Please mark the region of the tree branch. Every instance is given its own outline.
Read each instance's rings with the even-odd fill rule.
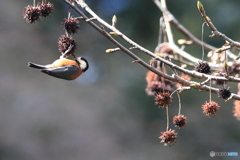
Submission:
[[[149,70],[155,73],[161,77],[163,77],[173,82],[177,82],[184,85],[191,86],[198,86],[190,88],[195,89],[216,93],[220,90],[206,85],[205,84],[209,79],[213,80],[222,81],[236,82],[240,82],[240,78],[232,77],[233,76],[226,77],[214,76],[201,73],[192,70],[185,69],[173,63],[167,59],[160,57],[148,50],[138,44],[130,39],[121,32],[113,25],[108,24],[92,11],[90,7],[82,0],[73,0],[75,4],[70,2],[69,0],[62,0],[65,2],[71,7],[80,15],[84,18],[87,23],[88,23],[99,32],[117,46],[120,50],[124,52],[134,59],[134,61],[140,64]],[[134,54],[131,50],[125,47],[115,39],[114,39],[112,35],[115,35],[120,37],[133,46],[134,50],[136,48],[154,58],[155,59],[160,61],[168,66],[173,69],[191,76],[201,79],[206,79],[206,81],[202,83],[191,81],[185,80],[175,74],[171,76],[166,73],[164,73],[153,67],[145,62],[139,57]],[[174,44],[174,40],[172,39],[171,32],[170,23],[167,28],[167,33],[171,36],[168,36],[169,42],[171,41],[170,47],[182,56],[189,59],[193,62],[199,62],[200,60],[190,55],[184,51]],[[155,3],[159,5],[159,7],[163,10],[165,15],[170,15],[166,9],[166,8],[162,7],[160,1],[154,0]],[[81,10],[79,10],[76,4],[88,12],[92,17],[90,18],[85,15]],[[106,32],[104,28],[96,25],[95,20],[99,22],[103,26],[111,30],[111,33]],[[233,94],[232,98],[240,100],[240,96]],[[165,16],[165,23],[167,24],[171,21],[167,20],[169,16]],[[218,64],[213,64],[217,67],[221,66]],[[207,45],[206,45],[209,48],[214,49]]]

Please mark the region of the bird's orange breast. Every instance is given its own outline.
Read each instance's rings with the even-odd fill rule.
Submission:
[[[80,69],[78,73],[73,75],[72,78],[73,79],[75,79],[79,77],[82,73],[82,71]]]
[[[73,65],[79,67],[79,66],[75,61],[64,58],[60,59],[59,59],[53,62],[49,67],[49,68],[53,68],[60,67],[68,65]]]

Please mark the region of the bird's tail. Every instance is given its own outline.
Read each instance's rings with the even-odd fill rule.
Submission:
[[[42,65],[37,64],[30,62],[28,64],[29,68],[30,67],[38,69],[46,69],[46,67]]]

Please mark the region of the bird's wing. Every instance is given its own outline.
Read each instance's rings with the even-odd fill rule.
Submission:
[[[43,69],[40,71],[54,77],[67,80],[73,80],[73,76],[79,73],[79,71],[80,71],[78,67],[73,65],[65,65],[67,66],[53,68]]]

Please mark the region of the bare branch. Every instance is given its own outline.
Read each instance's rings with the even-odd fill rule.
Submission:
[[[211,29],[212,33],[212,37],[215,36],[219,37],[228,42],[230,46],[235,48],[239,50],[240,50],[240,43],[236,41],[235,41],[228,37],[224,34],[218,31],[214,24],[212,23],[211,19],[207,16],[203,6],[199,0],[198,3],[198,8],[203,18],[207,24],[207,26]]]
[[[119,48],[115,50],[120,50],[124,52],[134,59],[134,62],[136,62],[140,64],[149,70],[155,73],[161,77],[163,77],[173,82],[177,82],[186,86],[196,86],[198,87],[193,87],[191,88],[206,91],[210,91],[210,90],[214,93],[218,93],[218,89],[205,85],[205,83],[209,81],[210,78],[212,80],[223,81],[240,82],[240,78],[232,77],[231,76],[227,77],[214,76],[201,73],[183,68],[162,57],[160,57],[148,50],[139,45],[130,39],[121,32],[114,26],[107,23],[103,20],[91,10],[89,6],[82,0],[75,0],[76,3],[81,7],[87,11],[92,17],[91,19],[98,21],[103,26],[109,29],[118,36],[125,40],[126,41],[134,47],[132,48],[136,48],[147,54],[152,57],[162,62],[167,65],[173,70],[175,71],[175,70],[200,79],[206,79],[206,81],[201,84],[197,82],[189,81],[183,79],[176,74],[174,74],[171,76],[156,69],[142,60],[142,59],[137,56],[129,49],[128,49],[121,44],[115,39],[112,36],[112,35],[105,31],[105,29],[96,25],[94,21],[85,21],[88,23]],[[200,60],[194,57],[183,51],[178,47],[175,45],[173,40],[172,38],[172,43],[170,47],[178,53],[184,57],[188,57],[192,62],[196,62],[200,61]],[[86,20],[90,19],[80,10],[74,5],[67,0],[62,0],[64,1]],[[232,95],[234,99],[239,99],[240,101],[240,96],[236,95]],[[168,35],[171,31],[170,24],[167,31]],[[166,25],[169,22],[165,20]],[[171,36],[169,36],[169,39],[171,39]],[[218,67],[220,66],[218,65],[214,65]],[[155,0],[155,2],[160,2]]]

